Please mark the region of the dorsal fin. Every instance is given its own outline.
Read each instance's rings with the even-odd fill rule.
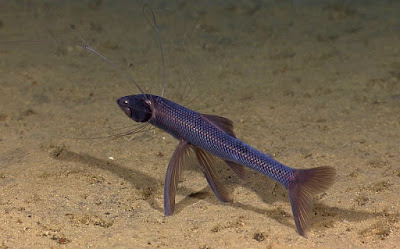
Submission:
[[[201,115],[201,116],[221,130],[225,132],[234,137],[236,137],[233,130],[233,122],[230,120],[226,118],[214,115],[202,114]]]

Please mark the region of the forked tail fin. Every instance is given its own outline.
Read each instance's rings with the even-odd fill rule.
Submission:
[[[302,170],[296,169],[294,173],[294,179],[290,181],[288,186],[290,202],[297,230],[300,235],[305,237],[305,234],[310,224],[311,219],[312,207],[312,199],[315,194],[322,192],[328,189],[334,182],[336,174],[335,168],[325,166],[315,168]]]

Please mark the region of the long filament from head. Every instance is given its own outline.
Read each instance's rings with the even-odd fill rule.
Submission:
[[[162,66],[162,88],[161,97],[164,97],[166,85],[165,76],[165,65],[164,54],[163,45],[161,40],[160,33],[156,19],[153,11],[151,7],[147,4],[146,4],[144,5],[143,6],[143,14],[145,15],[146,19],[155,30],[157,34],[157,37],[160,49],[161,54]],[[152,19],[152,21],[150,21],[146,15],[146,10],[149,11]]]
[[[82,43],[81,47],[93,53],[98,56],[112,66],[118,71],[124,75],[129,81],[133,82],[136,87],[137,87],[139,91],[147,97],[147,96],[143,90],[139,85],[126,71],[122,70],[119,66],[109,59],[103,55],[101,54],[92,47],[89,44],[85,39],[69,25],[66,25],[70,31],[74,34],[80,39]],[[60,17],[53,11],[49,10],[49,13],[55,16],[60,19]]]

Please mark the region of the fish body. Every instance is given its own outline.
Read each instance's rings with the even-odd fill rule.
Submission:
[[[169,163],[165,180],[164,195],[164,209],[165,215],[173,214],[175,206],[175,195],[185,158],[191,155],[195,155],[208,182],[214,193],[220,201],[228,202],[232,200],[218,179],[212,165],[212,156],[216,156],[226,162],[237,175],[244,179],[244,166],[257,171],[277,181],[289,191],[289,197],[297,230],[300,235],[304,236],[310,222],[312,209],[312,197],[317,193],[325,191],[334,183],[335,171],[333,167],[320,167],[309,169],[295,169],[285,165],[236,138],[231,121],[222,117],[203,114],[189,109],[174,102],[159,96],[147,94],[126,96],[118,99],[117,103],[127,116],[138,122],[147,122],[167,132],[177,139],[179,143]]]
[[[153,95],[152,97],[155,107],[154,116],[148,122],[157,127],[167,132],[179,140],[184,140],[192,145],[200,148],[226,161],[233,162],[248,167],[272,178],[287,188],[290,181],[294,176],[294,172],[292,168],[286,166],[273,159],[269,156],[259,151],[218,127],[218,124],[213,123],[213,116],[205,115],[189,109],[169,100]]]

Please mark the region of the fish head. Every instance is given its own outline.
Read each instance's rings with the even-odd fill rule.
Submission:
[[[130,118],[137,122],[147,122],[152,116],[152,106],[151,108],[152,103],[150,99],[150,96],[144,94],[141,94],[137,95],[131,95],[123,97],[120,98],[116,101],[121,110]]]

